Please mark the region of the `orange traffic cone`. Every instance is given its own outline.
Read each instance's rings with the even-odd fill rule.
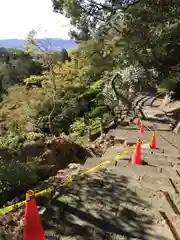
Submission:
[[[141,152],[141,141],[139,137],[138,139],[135,150],[134,151],[132,159],[131,164],[135,164],[142,165]]]
[[[32,195],[33,197],[33,193],[32,191],[28,191],[26,195],[25,214],[24,225],[23,240],[46,240],[43,228],[41,224],[41,221],[39,213],[37,208],[35,199],[31,199]]]
[[[136,123],[139,128],[140,128],[141,124],[141,123],[140,119],[137,119]]]
[[[156,139],[155,132],[152,137],[152,141],[150,145],[150,148],[155,149],[156,149]]]
[[[140,133],[143,134],[144,132],[144,123],[141,123],[140,129]]]

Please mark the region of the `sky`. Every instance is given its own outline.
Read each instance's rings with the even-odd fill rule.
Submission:
[[[33,29],[38,32],[37,38],[43,38],[52,37],[65,39],[69,39],[68,32],[70,28],[69,20],[63,16],[57,13],[53,12],[52,4],[51,0],[0,0],[0,7],[1,11],[0,16],[0,39],[9,39],[14,38],[21,39],[25,39],[29,31]]]

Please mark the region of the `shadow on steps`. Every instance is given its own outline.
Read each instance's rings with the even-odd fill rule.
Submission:
[[[53,199],[43,215],[43,223],[47,236],[53,236],[59,239],[68,239],[69,236],[72,239],[99,239],[97,240],[106,239],[134,239],[132,238],[147,240],[165,240],[169,239],[159,235],[155,232],[153,232],[154,219],[149,205],[137,196],[135,192],[128,188],[128,178],[124,176],[119,177],[115,174],[103,170],[94,176],[87,176],[78,180],[73,182],[67,189],[68,193],[64,198],[65,202],[62,197],[57,197]]]

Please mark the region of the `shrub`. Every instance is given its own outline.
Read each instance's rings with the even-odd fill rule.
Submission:
[[[70,127],[71,132],[76,132],[81,136],[84,134],[86,126],[85,121],[85,119],[84,118],[80,118],[76,120]]]
[[[99,117],[97,117],[90,119],[89,124],[89,125],[92,130],[95,128],[96,129],[99,125],[100,127],[100,122],[101,122]]]
[[[38,178],[35,168],[35,164],[33,161],[33,165],[30,163],[22,163],[17,160],[11,160],[7,161],[7,159],[5,160],[0,160],[0,196],[1,194],[0,204],[3,204],[14,196],[19,194],[19,192],[24,190],[33,184],[37,182]]]
[[[103,113],[107,112],[107,107],[105,106],[98,106],[95,108],[93,108],[90,114],[91,119],[92,118],[100,117],[104,114]]]
[[[25,135],[23,133],[19,134],[16,134],[11,132],[7,132],[5,135],[1,136],[0,137],[0,147],[8,147],[12,149],[14,148],[14,149],[18,148],[19,144],[25,141]]]
[[[28,141],[35,141],[39,139],[43,139],[44,137],[45,136],[41,133],[34,132],[30,132],[28,133],[27,133],[26,137]]]
[[[160,86],[157,90],[158,94],[166,94],[168,91],[168,89],[161,87]]]
[[[26,84],[31,83],[35,83],[42,82],[44,80],[48,80],[49,79],[48,76],[42,75],[44,76],[37,76],[33,75],[25,79],[24,80],[25,85]]]

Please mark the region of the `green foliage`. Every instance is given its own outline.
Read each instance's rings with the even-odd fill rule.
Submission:
[[[41,133],[33,132],[29,132],[28,134],[27,132],[26,139],[29,141],[35,141],[40,139],[44,139],[44,135]]]
[[[47,53],[47,54],[51,59],[53,63],[53,64],[57,64],[58,62],[63,63],[64,63],[69,59],[68,52],[66,49],[63,49],[59,52],[55,52]]]
[[[172,90],[175,91],[179,91],[180,89],[177,87],[179,87],[179,83],[180,83],[179,79],[176,78],[180,76],[175,75],[177,76],[171,76],[171,78],[170,79],[166,79],[166,78],[159,84],[158,91],[160,93],[166,93]]]
[[[70,51],[73,60],[69,61],[68,51],[64,49],[60,52],[52,53],[44,51],[37,51],[38,47],[33,37],[37,34],[32,31],[28,37],[28,45],[30,52],[0,49],[0,91],[4,93],[3,88],[8,89],[8,95],[3,97],[1,104],[0,125],[1,123],[0,145],[8,147],[17,148],[22,145],[40,139],[49,134],[49,115],[54,107],[51,120],[53,131],[57,135],[62,132],[75,134],[79,138],[87,133],[86,129],[88,125],[92,128],[97,128],[100,123],[100,118],[109,111],[114,118],[116,108],[131,108],[137,93],[143,91],[148,92],[157,89],[160,94],[173,90],[180,95],[180,61],[179,30],[180,24],[179,19],[180,9],[177,1],[154,1],[150,0],[134,1],[88,1],[80,0],[66,1],[52,0],[54,10],[63,14],[70,19],[71,23],[78,31],[71,31],[71,35],[78,41],[85,40],[75,49]],[[43,82],[42,88],[33,88],[26,91],[24,86],[15,85],[9,89],[9,85],[24,82],[25,84]],[[35,76],[41,72],[40,68],[42,64],[46,71],[41,75]],[[39,133],[35,133],[37,127]]]
[[[101,123],[100,117],[97,117],[89,119],[89,125],[92,130],[95,128],[96,129],[98,129],[96,128],[100,126],[100,121]]]
[[[2,85],[0,91],[3,92],[3,89],[7,90],[9,87],[15,84],[20,83],[22,82],[24,78],[31,76],[29,75],[34,75],[41,74],[43,69],[41,65],[41,64],[34,60],[32,56],[29,54],[21,50],[12,49],[8,50],[1,48],[0,49],[0,84]]]
[[[72,135],[72,136],[81,137],[87,134],[87,132],[88,126],[93,132],[94,128],[96,132],[97,130],[100,125],[101,119],[100,121],[101,113],[98,117],[98,114],[94,115],[95,116],[90,115],[89,117],[82,117],[75,120],[77,121],[74,121],[74,122],[70,127]]]
[[[27,83],[25,84],[30,83],[35,83],[42,82],[44,80],[48,80],[49,79],[48,76],[36,76],[32,75],[28,78],[24,79],[24,83]]]
[[[1,204],[8,200],[9,192],[13,195],[18,194],[18,192],[24,190],[29,186],[37,182],[38,178],[35,168],[35,164],[26,163],[22,163],[17,160],[13,160],[9,161],[1,159],[0,164],[0,193],[1,197],[0,202]]]
[[[86,125],[85,120],[83,117],[78,119],[70,126],[70,130],[73,132],[77,132],[81,137],[83,135],[85,131],[87,126]]]
[[[106,106],[96,106],[98,107],[93,108],[90,114],[89,115],[91,118],[102,117],[102,116],[106,111],[107,113],[107,109]]]
[[[8,147],[14,149],[18,148],[20,144],[24,142],[25,141],[25,137],[22,132],[21,135],[12,133],[10,132],[9,132],[7,133],[3,136],[0,136],[0,146],[3,147]]]
[[[101,80],[99,80],[97,81],[89,87],[91,88],[89,89],[95,90],[99,90],[101,87],[103,83],[103,81]]]
[[[99,3],[96,1],[64,1],[52,0],[54,10],[64,14],[70,19],[72,24],[77,28],[78,32],[72,32],[73,37],[78,40],[84,39],[89,40],[80,46],[79,51],[83,52],[90,65],[89,73],[92,78],[94,73],[97,78],[106,71],[113,71],[111,70],[123,71],[124,79],[132,81],[133,73],[135,77],[134,81],[143,88],[154,88],[167,78],[167,82],[172,82],[173,88],[177,89],[178,81],[174,81],[174,74],[179,75],[180,50],[179,43],[179,22],[178,17],[180,13],[178,2],[175,0],[171,1],[167,1],[163,4],[159,1],[152,2],[151,0],[135,1],[115,1],[102,1]]]
[[[139,80],[145,80],[145,76],[146,77],[144,68],[141,66],[129,65],[128,67],[124,68],[121,70],[121,74],[123,82],[129,82],[130,85],[139,82]]]
[[[101,24],[104,19],[109,19],[109,15],[115,12],[124,2],[123,0],[118,1],[110,0],[108,1],[104,0],[99,3],[98,1],[89,1],[81,0],[83,1],[75,0],[71,1],[67,0],[63,1],[56,0],[52,0],[54,11],[58,12],[62,14],[65,14],[66,17],[70,18],[71,22],[72,25],[76,27],[77,31],[71,31],[71,36],[75,38],[77,41],[80,40],[88,40],[93,33],[97,30],[97,26]]]
[[[92,118],[100,117],[103,111],[107,111],[106,104],[110,109],[115,109],[118,104],[124,106],[129,106],[135,96],[134,92],[143,91],[148,91],[157,87],[169,90],[177,90],[179,85],[179,50],[177,37],[179,27],[178,16],[179,12],[176,1],[168,2],[165,7],[158,2],[153,3],[149,0],[137,1],[136,2],[128,1],[124,5],[120,0],[113,5],[114,1],[104,1],[100,4],[96,2],[90,3],[87,1],[60,1],[52,0],[55,11],[65,14],[71,21],[73,26],[77,26],[79,33],[77,37],[81,36],[84,29],[84,36],[87,40],[80,44],[80,46],[72,51],[72,61],[68,62],[68,52],[64,49],[58,53],[46,53],[37,54],[37,57],[43,58],[45,62],[49,61],[53,64],[54,80],[56,87],[56,106],[52,116],[52,122],[56,131],[60,132],[65,131],[68,135],[69,127],[77,118],[87,114]],[[41,130],[46,131],[48,124],[48,116],[53,106],[54,87],[52,83],[48,78],[48,68],[45,76],[30,76],[23,81],[29,83],[43,81],[43,89],[32,90],[28,93],[21,94],[22,90],[10,92],[7,99],[10,99],[20,106],[17,110],[13,111],[13,119],[21,119],[23,115],[25,120],[19,120],[19,129],[23,124],[25,136],[29,132],[33,132],[33,127],[38,120],[42,117],[41,126]],[[3,102],[2,115],[4,120],[12,121],[4,101]],[[79,101],[78,97],[89,91],[96,94],[90,99],[82,99]],[[118,94],[114,92],[111,81],[112,77],[115,73],[119,73],[114,82]],[[33,37],[36,33],[32,32],[29,38],[32,46]],[[85,10],[85,9],[94,10],[90,17]],[[102,20],[96,19],[98,15]],[[19,101],[15,101],[16,97]],[[8,106],[10,102],[6,102]],[[92,103],[93,106],[88,106]],[[14,117],[15,112],[17,116]]]
[[[166,88],[158,87],[157,92],[159,94],[164,94],[168,93],[169,90]]]
[[[68,60],[68,53],[66,49],[62,49],[60,53],[60,57],[59,61],[65,63],[66,60]]]

